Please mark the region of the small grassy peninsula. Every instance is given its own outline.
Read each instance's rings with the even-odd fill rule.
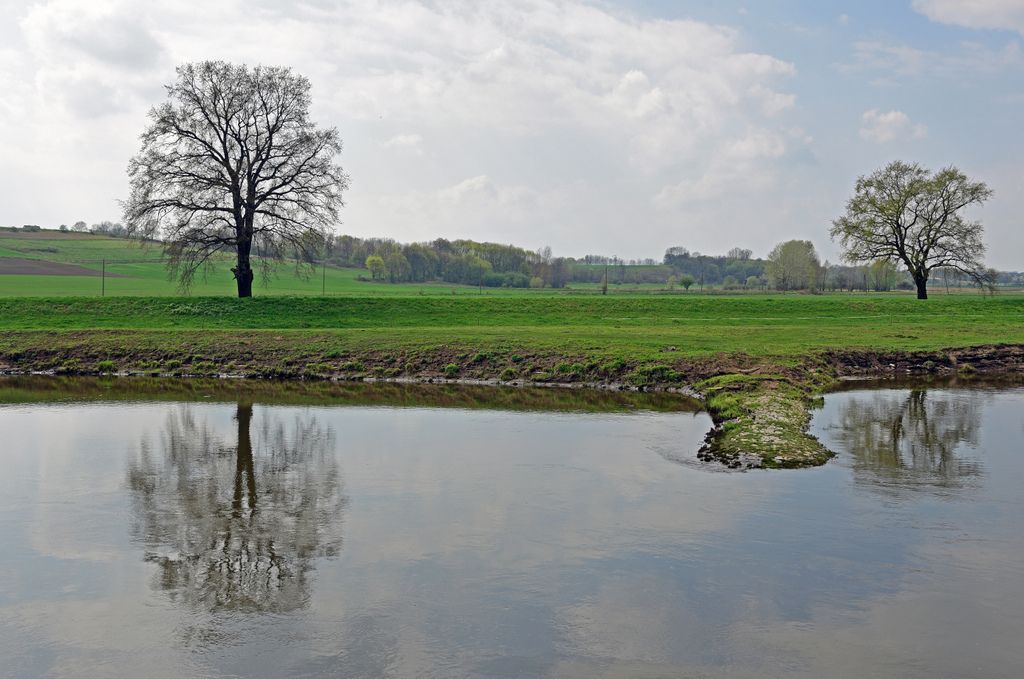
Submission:
[[[0,371],[10,374],[41,372],[68,375],[125,374],[204,377],[225,376],[306,380],[507,384],[685,393],[700,397],[716,423],[700,456],[736,467],[800,467],[824,463],[831,454],[806,433],[813,402],[839,378],[852,375],[965,374],[1024,370],[1024,296],[937,296],[925,302],[892,295],[746,295],[710,297],[686,294],[617,296],[540,294],[525,296],[266,297],[241,300],[224,297],[0,298]]]

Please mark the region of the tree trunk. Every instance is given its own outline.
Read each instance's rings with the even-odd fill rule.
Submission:
[[[238,267],[232,270],[234,272],[237,284],[238,298],[245,298],[252,297],[252,286],[254,274],[247,261],[245,264],[239,263]]]
[[[238,295],[239,298],[245,298],[252,297],[252,286],[254,275],[250,262],[250,255],[251,243],[240,243],[237,247],[237,266],[232,271],[236,279]]]
[[[927,291],[927,278],[922,276],[914,276],[914,280],[917,288],[917,299],[923,300],[928,298]]]

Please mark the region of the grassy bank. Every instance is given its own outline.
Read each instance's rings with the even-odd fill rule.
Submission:
[[[940,296],[926,302],[886,296],[581,297],[455,298],[410,296],[389,298],[212,298],[0,299],[0,371],[51,371],[61,374],[125,373],[207,376],[224,374],[270,378],[331,379],[486,380],[512,384],[566,384],[638,389],[693,388],[701,393],[717,424],[704,456],[746,466],[804,466],[822,463],[830,454],[806,434],[809,402],[843,373],[930,373],[1019,369],[1024,341],[1024,296]]]

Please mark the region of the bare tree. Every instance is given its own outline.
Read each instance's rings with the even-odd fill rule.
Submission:
[[[167,87],[168,101],[150,110],[151,123],[142,136],[142,149],[129,163],[130,197],[124,204],[125,220],[133,237],[162,239],[172,273],[186,289],[198,271],[220,253],[232,252],[239,298],[252,296],[253,255],[268,276],[274,262],[293,256],[297,267],[312,260],[336,223],[349,178],[334,161],[342,146],[336,128],[319,129],[309,118],[310,81],[287,68],[237,65],[209,61],[179,66],[175,83]]]
[[[847,203],[845,215],[835,220],[831,232],[833,239],[838,238],[844,250],[843,258],[852,263],[884,260],[903,263],[915,282],[918,299],[927,299],[927,283],[932,270],[946,267],[959,271],[981,284],[985,284],[989,275],[982,262],[985,249],[982,239],[983,228],[981,223],[967,220],[959,213],[966,207],[983,204],[993,194],[984,182],[974,182],[952,165],[934,173],[918,165],[895,161],[866,177],[857,179],[854,196]]]

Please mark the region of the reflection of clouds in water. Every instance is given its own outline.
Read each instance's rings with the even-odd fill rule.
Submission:
[[[908,391],[888,390],[843,393],[831,396],[837,415],[825,433],[835,448],[849,457],[856,480],[888,494],[898,493],[903,489],[920,489],[943,494],[974,485],[983,471],[982,460],[975,455],[979,438],[982,406],[989,398],[985,392],[964,390],[955,392],[933,390],[913,389]]]
[[[815,611],[811,623],[782,622],[769,626],[742,625],[738,632],[748,643],[772,648],[778,654],[801,659],[794,676],[813,678],[829,676],[874,677],[908,676],[935,677],[1019,677],[1022,659],[1020,647],[1021,618],[1009,619],[995,612],[1006,609],[999,596],[1013,595],[1018,602],[1024,594],[1017,586],[1016,592],[988,595],[972,581],[950,576],[941,587],[928,587],[919,592],[913,587],[862,602],[860,611],[855,614],[824,606]],[[852,668],[849,674],[836,673],[837,668]],[[958,564],[957,568],[972,567],[969,560]]]
[[[731,529],[746,508],[771,493],[771,479],[759,486],[749,474],[747,491],[730,499],[728,512],[715,502],[738,479],[718,474],[681,492],[680,483],[689,470],[663,461],[653,448],[697,446],[707,430],[707,419],[684,416],[579,416],[439,411],[411,413],[398,428],[388,424],[393,412],[337,412],[331,422],[346,435],[346,466],[349,482],[360,491],[347,516],[344,573],[321,569],[317,601],[326,610],[348,609],[331,626],[336,630],[357,629],[377,636],[372,649],[396,648],[395,675],[416,676],[416,666],[407,659],[423,658],[429,666],[472,667],[481,676],[533,676],[524,666],[545,677],[559,660],[559,637],[567,632],[560,611],[590,600],[605,581],[606,569],[630,568],[623,559],[664,557],[683,566],[710,534]],[[646,594],[675,623],[633,641],[639,649],[659,644],[680,630],[683,618],[670,611],[681,596],[667,573],[648,578],[666,587]],[[579,655],[591,652],[581,636],[560,649],[566,653],[579,641]],[[634,588],[618,597],[622,602],[642,590]],[[359,621],[367,613],[375,617],[373,627]],[[640,602],[633,608],[639,617],[649,603]],[[374,437],[386,430],[385,445]],[[331,587],[334,576],[343,584]]]
[[[687,606],[683,593],[679,591],[677,583],[668,578],[642,575],[606,578],[593,593],[559,613],[560,626],[566,637],[566,645],[570,655],[582,655],[595,659],[649,663],[655,666],[673,663],[675,654],[685,655],[674,632],[681,629],[700,630],[701,623],[692,606]]]
[[[33,480],[33,501],[18,508],[29,512],[30,529],[26,531],[33,548],[40,553],[63,559],[80,559],[98,562],[111,562],[118,557],[121,530],[105,519],[109,512],[119,510],[123,500],[123,489],[117,470],[118,462],[103,455],[110,445],[109,436],[114,419],[108,407],[78,404],[74,406],[31,407],[18,406],[4,412],[6,425],[3,429],[3,446],[13,460],[24,460],[33,466],[32,471],[20,470]],[[147,409],[122,406],[133,426],[142,423],[154,423],[160,421]],[[7,466],[4,473],[16,477],[20,471]],[[26,492],[28,488],[16,488],[15,493]],[[9,493],[6,499],[15,500]]]
[[[347,501],[341,493],[334,434],[315,419],[299,417],[290,423],[267,414],[258,419],[253,437],[253,406],[239,403],[234,436],[224,436],[187,405],[170,412],[155,451],[145,439],[137,456],[128,465],[128,484],[132,494],[135,523],[132,536],[146,547],[145,559],[159,567],[154,584],[177,601],[205,611],[286,612],[307,606],[310,596],[308,574],[315,558],[335,555],[341,547],[341,515]],[[186,633],[205,646],[207,631],[193,630]]]
[[[16,677],[49,676],[70,678],[81,677],[144,677],[156,679],[173,679],[184,676],[205,676],[202,660],[198,656],[181,653],[179,648],[167,641],[174,636],[174,617],[151,615],[152,607],[143,599],[133,594],[120,593],[95,599],[39,601],[0,609],[0,631],[6,639],[10,628],[26,632],[19,648],[12,646],[9,653],[0,645],[0,656],[5,659],[0,675]],[[24,651],[38,646],[41,639],[46,641],[45,651],[28,655]]]

